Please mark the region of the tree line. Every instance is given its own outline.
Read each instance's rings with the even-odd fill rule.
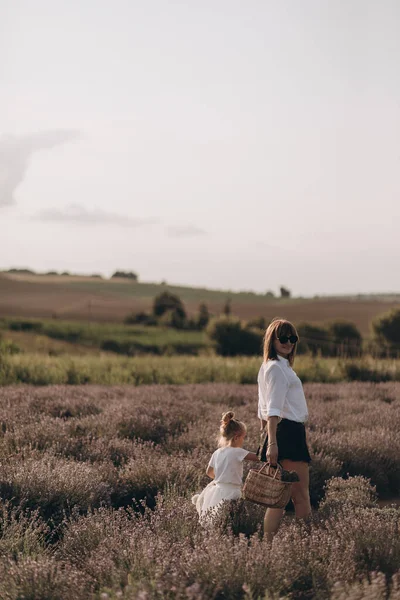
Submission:
[[[152,310],[148,312],[131,313],[125,320],[125,324],[137,324],[149,326],[162,326],[185,330],[205,330],[212,341],[218,354],[225,356],[248,355],[259,355],[262,349],[263,337],[268,324],[267,320],[261,316],[245,321],[240,319],[232,314],[231,300],[227,299],[219,315],[212,315],[205,303],[201,303],[196,314],[189,317],[182,301],[177,295],[166,290],[154,298]],[[400,309],[395,309],[375,318],[372,322],[373,338],[365,341],[356,325],[350,321],[336,320],[323,324],[301,322],[297,326],[300,339],[297,350],[298,354],[310,354],[314,356],[335,357],[355,357],[367,354],[383,357],[400,355]]]
[[[75,274],[68,271],[59,272],[55,271],[49,271],[42,273],[37,272],[31,269],[23,268],[12,268],[5,271],[5,273],[21,275],[36,275],[53,276],[76,277],[82,277],[82,274]],[[110,279],[120,278],[127,279],[132,281],[137,282],[139,278],[137,273],[130,271],[125,271],[117,270],[111,275]],[[105,279],[101,274],[93,273],[85,276],[90,278]]]

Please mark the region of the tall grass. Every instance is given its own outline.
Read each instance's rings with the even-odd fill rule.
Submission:
[[[8,385],[16,383],[26,383],[36,385],[59,384],[105,384],[109,385],[128,384],[134,385],[151,384],[177,384],[215,382],[238,383],[255,383],[261,359],[245,357],[226,358],[213,355],[192,357],[188,356],[141,356],[129,358],[106,354],[79,356],[70,355],[54,356],[32,353],[13,354],[0,354],[0,385]],[[378,360],[370,358],[347,360],[298,356],[294,368],[303,382],[337,383],[343,381],[400,381],[400,360]]]

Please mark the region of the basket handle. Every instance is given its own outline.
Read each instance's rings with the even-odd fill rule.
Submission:
[[[261,468],[259,472],[261,473],[264,469],[269,469],[267,470],[274,469],[275,471],[273,478],[275,479],[278,473],[282,474],[283,469],[282,465],[278,462],[276,466],[271,465],[269,462],[266,462]]]

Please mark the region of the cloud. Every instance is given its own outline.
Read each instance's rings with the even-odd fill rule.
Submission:
[[[81,133],[74,130],[57,130],[53,131],[41,132],[27,135],[4,135],[0,137],[0,207],[7,206],[15,204],[15,198],[14,194],[16,189],[23,181],[27,172],[32,155],[36,152],[43,150],[50,149],[54,147],[77,139],[81,137]]]
[[[192,225],[187,225],[185,226],[171,226],[167,228],[167,234],[171,237],[176,237],[174,238],[183,237],[190,237],[207,235],[207,232],[196,226]]]
[[[110,213],[97,209],[89,210],[82,206],[77,204],[72,204],[62,209],[45,209],[33,215],[32,219],[44,222],[61,223],[69,223],[89,225],[112,225],[128,227],[137,227],[159,223],[159,218],[153,218],[140,219],[114,213]]]

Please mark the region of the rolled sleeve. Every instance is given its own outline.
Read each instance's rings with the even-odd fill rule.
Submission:
[[[263,420],[267,420],[267,406],[266,385],[264,373],[264,369],[263,371],[264,366],[262,365],[259,372],[258,377],[258,418]]]
[[[267,394],[267,409],[266,413],[267,417],[274,416],[281,417],[289,387],[288,381],[279,364],[273,364],[270,369],[269,368],[265,375]]]
[[[267,419],[267,406],[266,393],[265,384],[263,385],[264,389],[259,389],[258,406],[258,418],[265,420]]]
[[[268,417],[267,410],[268,409],[264,407],[259,405],[258,412],[258,418],[263,420],[266,421]]]

